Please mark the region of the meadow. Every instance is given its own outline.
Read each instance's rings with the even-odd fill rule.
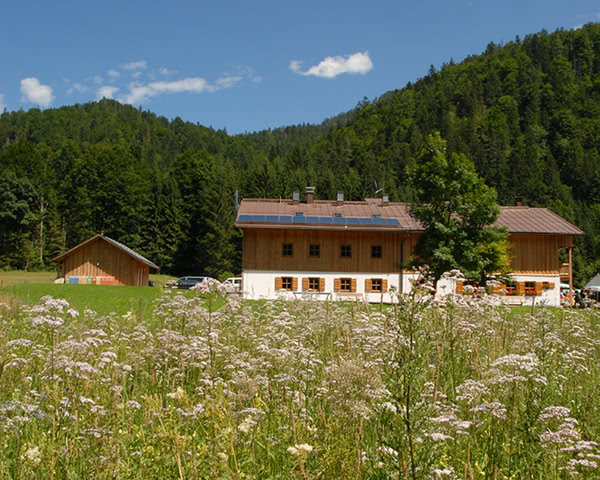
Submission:
[[[492,296],[473,301],[461,296],[439,302],[426,295],[402,296],[397,304],[380,310],[361,303],[288,301],[249,302],[215,293],[187,295],[157,289],[151,314],[141,315],[134,309],[105,314],[75,308],[63,299],[45,297],[31,304],[0,302],[0,445],[3,450],[0,478],[187,479],[394,479],[541,479],[598,478],[600,427],[600,312],[536,308],[515,312],[493,304]]]

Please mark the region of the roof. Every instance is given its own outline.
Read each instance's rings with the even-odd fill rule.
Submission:
[[[592,287],[600,287],[600,273],[595,276],[587,283],[585,287],[587,288]]]
[[[363,201],[348,201],[340,202],[328,200],[316,200],[311,203],[295,202],[291,200],[256,199],[243,199],[240,205],[235,224],[238,228],[310,229],[335,230],[341,229],[360,231],[383,231],[415,233],[424,231],[422,224],[410,214],[410,204],[395,202],[383,203],[381,199],[368,198]],[[511,234],[519,234],[584,235],[583,231],[558,215],[545,208],[519,207],[500,207],[500,215],[495,225],[506,227]]]
[[[115,240],[105,236],[102,234],[98,234],[72,248],[66,252],[59,256],[52,261],[58,262],[62,261],[66,257],[73,253],[75,251],[81,248],[97,239],[101,239],[121,250],[138,261],[147,265],[151,268],[158,270],[161,268],[152,262],[125,245]]]

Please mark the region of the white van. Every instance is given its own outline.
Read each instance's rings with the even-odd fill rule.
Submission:
[[[230,293],[240,293],[242,290],[242,278],[240,277],[228,277],[223,283],[227,292]]]

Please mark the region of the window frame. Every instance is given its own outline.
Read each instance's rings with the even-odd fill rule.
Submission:
[[[293,243],[283,243],[282,246],[282,257],[293,257]]]
[[[340,246],[340,257],[343,258],[352,258],[352,245],[345,244]]]
[[[320,244],[309,244],[309,257],[314,258],[316,258],[320,257]]]
[[[340,278],[340,286],[339,291],[342,292],[347,292],[349,293],[353,291],[352,288],[352,279],[348,277],[343,277],[345,278]]]
[[[382,293],[383,291],[383,279],[379,278],[372,278],[371,281],[371,292],[376,293]]]
[[[382,258],[382,246],[380,245],[371,245],[371,258]]]
[[[319,277],[308,277],[308,291],[320,291],[321,283],[321,278]],[[316,283],[316,288],[315,285],[315,281]]]
[[[293,277],[281,277],[282,289],[281,287],[282,290],[293,291]],[[289,285],[285,285],[289,283]]]

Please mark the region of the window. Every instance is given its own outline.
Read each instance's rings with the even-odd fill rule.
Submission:
[[[375,278],[371,279],[365,279],[365,292],[370,293],[368,292],[375,293],[386,293],[388,290],[388,280],[380,278]]]
[[[320,255],[320,245],[318,244],[310,244],[309,247],[309,256],[312,257],[319,257]]]
[[[285,256],[289,257],[293,256],[293,244],[283,244],[282,249],[282,254],[285,258]]]
[[[320,278],[314,278],[312,277],[308,279],[309,283],[308,288],[309,286],[309,290],[319,291],[320,289]]]
[[[295,277],[275,277],[275,290],[278,291],[282,290],[293,291],[297,291],[298,287],[298,279]]]
[[[352,256],[351,251],[351,245],[342,245],[341,248],[341,257],[349,258]]]
[[[525,281],[525,295],[532,295],[530,296],[536,295],[536,282],[527,281],[526,283]]]
[[[517,295],[518,293],[517,283],[513,281],[507,281],[505,284],[506,295]]]
[[[382,247],[379,245],[375,245],[371,246],[371,257],[374,258],[381,258],[382,256]]]
[[[351,292],[352,290],[352,283],[350,278],[341,278],[340,281],[340,286],[339,291],[346,292]]]

